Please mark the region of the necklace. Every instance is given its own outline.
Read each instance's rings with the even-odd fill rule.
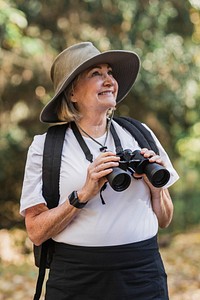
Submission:
[[[102,144],[95,139],[91,136],[76,123],[74,122],[72,122],[71,126],[72,130],[80,145],[84,153],[87,160],[92,163],[93,161],[93,156],[83,138],[80,132],[81,131],[87,136],[91,139],[96,143],[101,146],[99,149],[101,152],[105,152],[107,148],[105,145],[108,137],[108,135],[111,125],[112,118],[109,118],[107,124],[105,142],[104,140],[104,144]],[[103,205],[105,202],[103,198],[102,193],[105,189],[107,185],[107,183],[106,181],[102,187],[101,186],[100,193],[100,197]]]
[[[105,139],[103,144],[102,144],[90,135],[77,124],[77,126],[85,135],[91,139],[96,143],[101,146],[99,149],[101,152],[105,152],[107,148],[107,146],[105,146],[107,141],[109,131],[111,122],[111,119],[109,119],[107,125],[106,130],[106,134]]]

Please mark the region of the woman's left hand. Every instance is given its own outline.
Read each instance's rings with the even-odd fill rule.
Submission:
[[[161,157],[152,150],[150,150],[146,148],[142,148],[140,153],[144,156],[144,158],[150,159],[149,160],[149,162],[152,163],[157,163],[163,166],[165,166],[165,165]],[[143,177],[144,180],[152,192],[160,191],[158,190],[161,188],[157,188],[153,186],[147,177],[146,174],[142,174],[134,173],[134,178],[140,179],[139,178]]]
[[[152,164],[154,162],[159,164],[163,166],[164,166],[164,162],[162,161],[161,157],[152,150],[148,150],[147,148],[143,148],[141,149],[141,153],[146,159],[147,157]]]

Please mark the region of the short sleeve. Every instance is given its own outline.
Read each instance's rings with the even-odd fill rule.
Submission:
[[[28,208],[41,203],[47,204],[43,196],[42,195],[42,171],[43,151],[45,138],[46,134],[42,134],[44,135],[39,135],[35,136],[32,143],[29,148],[27,155],[27,158],[25,168],[24,177],[20,202],[20,213],[23,217],[25,214],[25,210]]]

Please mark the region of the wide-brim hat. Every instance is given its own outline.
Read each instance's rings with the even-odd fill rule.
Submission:
[[[54,85],[55,93],[53,97],[46,105],[43,109],[40,115],[40,120],[45,123],[55,123],[62,122],[58,119],[57,112],[57,105],[63,96],[63,92],[75,78],[78,75],[82,72],[95,65],[106,63],[110,65],[112,69],[114,77],[118,83],[119,88],[116,102],[119,103],[128,93],[132,87],[136,79],[140,65],[140,60],[137,54],[131,51],[117,50],[113,50],[101,52],[90,42],[81,42],[83,43],[76,44],[62,51],[55,59],[51,69],[51,78]]]

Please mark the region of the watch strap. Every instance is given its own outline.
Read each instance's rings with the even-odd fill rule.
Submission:
[[[78,196],[77,191],[73,191],[68,197],[70,204],[71,205],[79,209],[83,208],[87,203],[88,202],[80,202]]]

